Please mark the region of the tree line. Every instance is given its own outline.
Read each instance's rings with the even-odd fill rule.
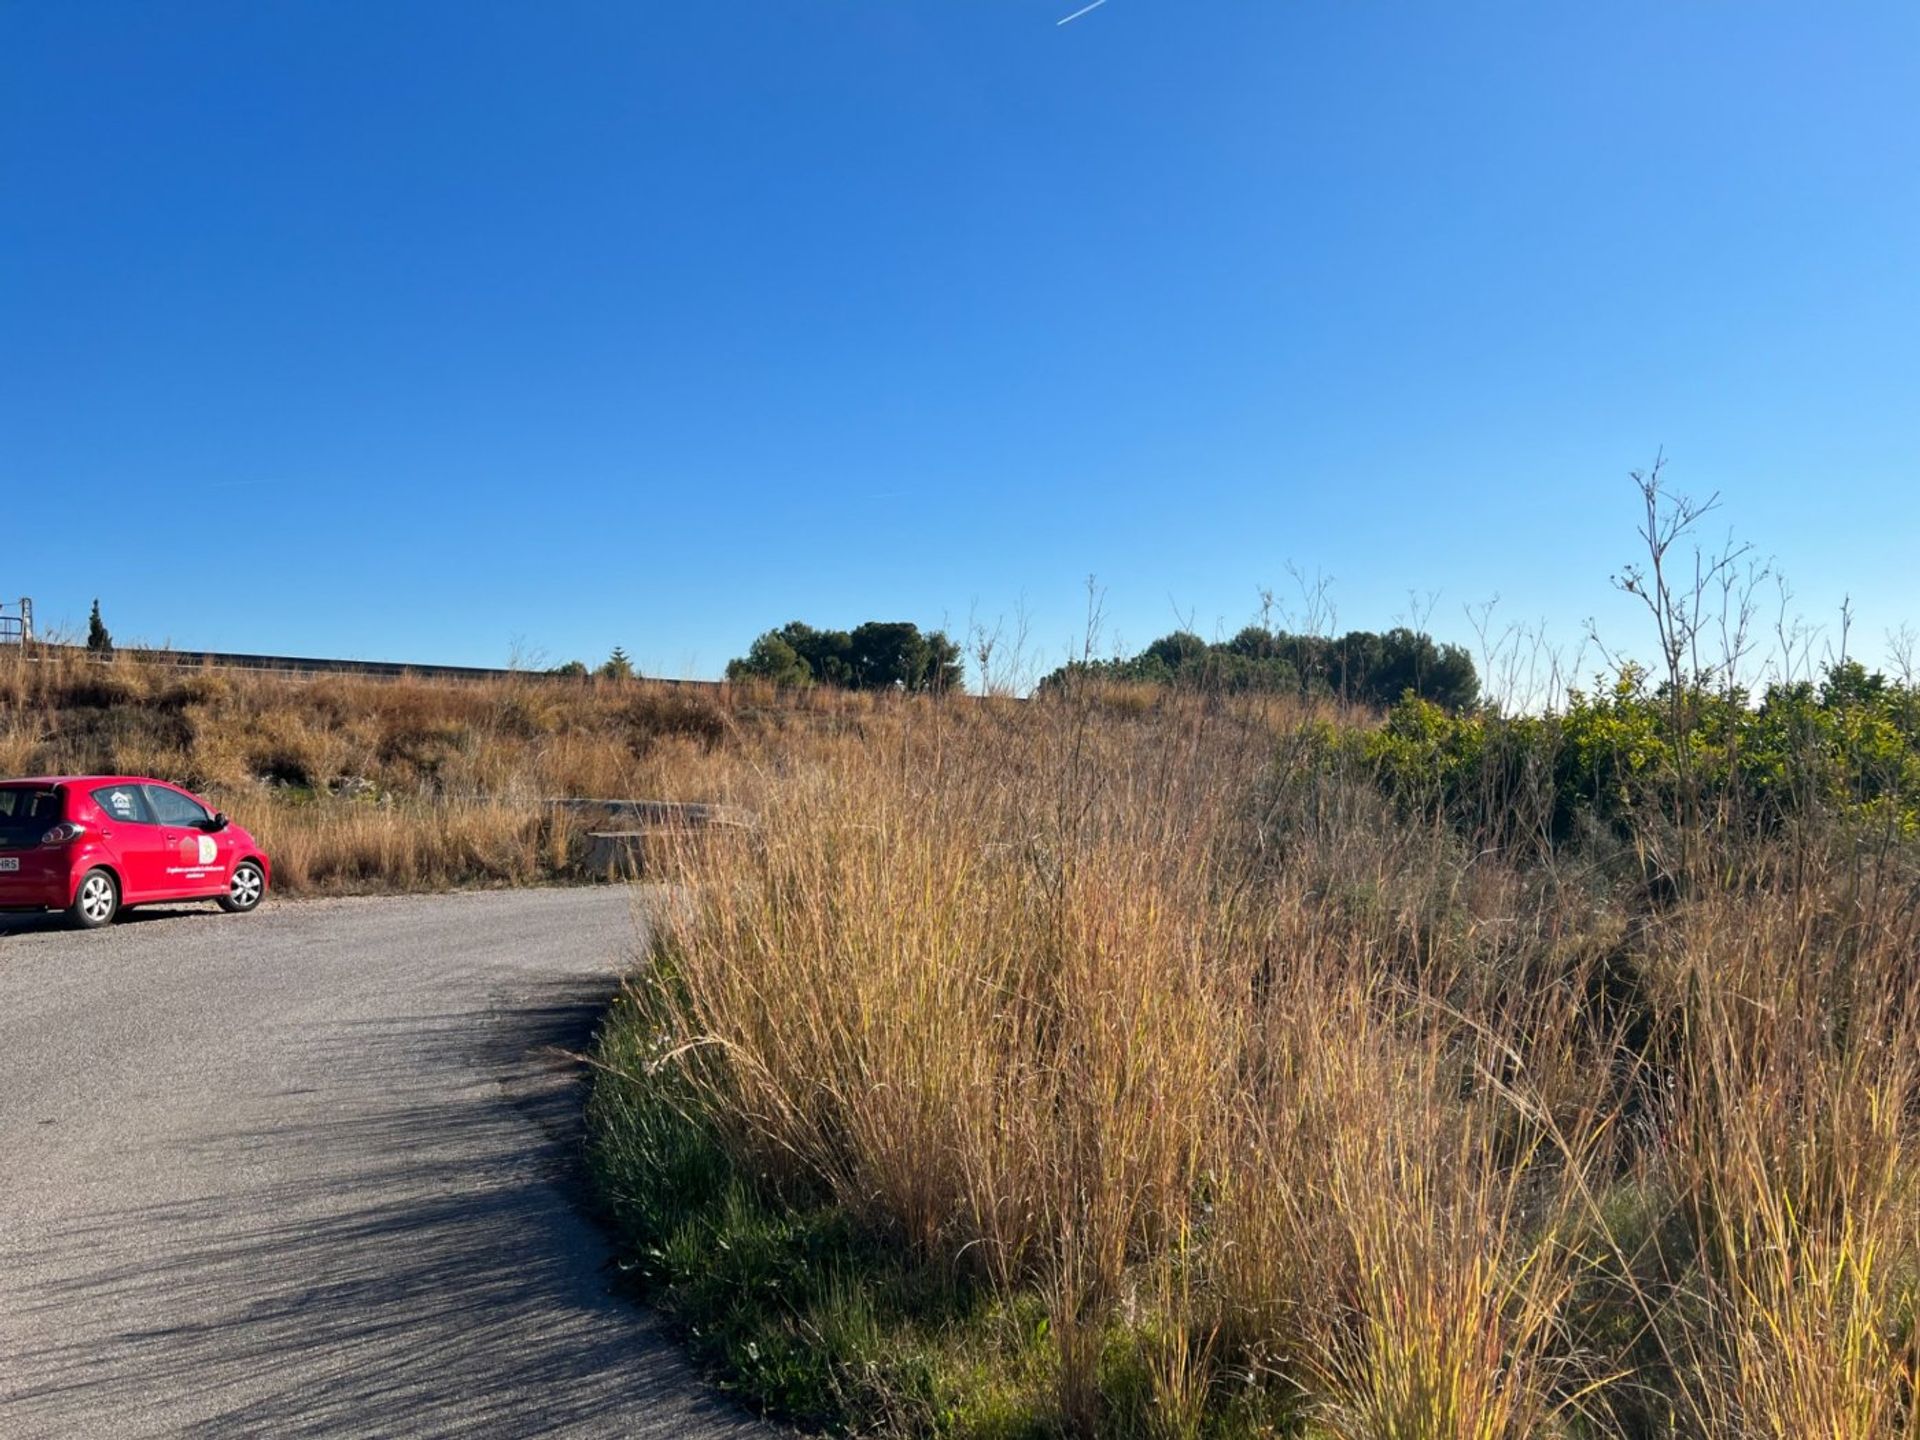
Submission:
[[[1044,691],[1084,678],[1226,692],[1295,693],[1387,707],[1410,695],[1456,713],[1473,709],[1479,698],[1479,681],[1471,655],[1461,646],[1438,643],[1428,634],[1400,626],[1382,633],[1355,630],[1336,637],[1274,630],[1255,625],[1222,642],[1209,642],[1189,631],[1171,632],[1133,656],[1069,662],[1040,681]],[[758,635],[744,655],[729,661],[725,673],[729,681],[758,680],[789,688],[822,685],[851,690],[943,693],[963,689],[966,680],[961,648],[945,632],[902,621],[868,621],[849,630],[816,627],[797,620]],[[594,672],[578,661],[556,668],[561,673],[630,679],[635,670],[619,649]]]
[[[1135,656],[1070,662],[1041,680],[1043,690],[1086,678],[1232,692],[1271,692],[1335,698],[1379,706],[1394,705],[1409,693],[1453,712],[1471,709],[1479,700],[1479,680],[1471,655],[1459,645],[1437,643],[1430,635],[1400,626],[1382,633],[1356,630],[1337,637],[1286,632],[1253,625],[1224,642],[1210,642],[1187,630],[1160,637]]]
[[[869,621],[851,630],[818,629],[797,620],[758,636],[745,656],[730,661],[725,672],[729,680],[758,679],[785,686],[822,684],[857,690],[898,690],[939,693],[961,689],[965,679],[960,647],[941,630],[922,631],[914,623]]]

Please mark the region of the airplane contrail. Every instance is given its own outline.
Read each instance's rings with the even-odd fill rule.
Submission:
[[[1056,22],[1057,26],[1063,26],[1103,6],[1108,0],[1094,0],[1089,4]]]

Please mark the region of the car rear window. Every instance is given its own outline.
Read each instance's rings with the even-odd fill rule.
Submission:
[[[0,848],[17,848],[38,843],[43,834],[62,819],[62,797],[58,789],[41,787],[0,787]]]

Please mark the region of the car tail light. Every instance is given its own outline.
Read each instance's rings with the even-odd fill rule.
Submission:
[[[86,826],[71,822],[62,822],[51,829],[42,837],[41,844],[51,846],[67,844],[79,838],[86,833]]]

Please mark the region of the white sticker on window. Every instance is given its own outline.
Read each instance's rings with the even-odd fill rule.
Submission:
[[[132,799],[129,793],[121,790],[116,790],[110,795],[109,799],[112,809],[119,815],[130,815],[132,808]]]

